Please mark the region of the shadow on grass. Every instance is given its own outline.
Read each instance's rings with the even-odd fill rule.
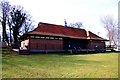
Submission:
[[[115,53],[119,53],[117,52],[101,52],[103,53],[97,52],[87,52],[89,53],[85,52],[74,53],[62,52],[48,52],[50,53],[42,52],[33,52],[35,53],[30,53],[25,56],[30,55],[62,55],[60,56],[65,55],[86,55],[99,54],[106,54]],[[19,53],[12,50],[13,49],[7,48],[3,48],[2,51],[2,56],[19,56]]]
[[[67,53],[58,53],[60,52],[54,53],[55,52],[49,53],[41,53],[37,52],[39,53],[30,53],[30,55],[62,55],[60,56],[64,55],[62,56],[67,55],[67,56],[71,55],[69,56],[74,55],[87,55],[100,54],[105,54],[118,53],[116,52],[106,52],[102,53],[96,52],[82,53],[71,53],[73,54],[69,53],[65,52]]]

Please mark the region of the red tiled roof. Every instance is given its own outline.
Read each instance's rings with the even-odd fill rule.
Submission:
[[[45,35],[55,36],[66,37],[72,38],[85,39],[93,39],[102,40],[106,40],[96,35],[89,31],[87,32],[86,30],[82,29],[67,27],[65,27],[61,25],[59,25],[44,23],[40,22],[38,25],[38,27],[32,31],[25,34],[30,34]]]

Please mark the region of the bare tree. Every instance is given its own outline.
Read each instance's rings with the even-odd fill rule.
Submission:
[[[23,34],[26,33],[34,29],[33,21],[34,23],[34,21],[30,19],[32,19],[31,15],[27,14],[26,17],[27,15],[25,22],[22,27],[20,31],[22,35]],[[28,13],[28,12],[27,11],[27,13]]]
[[[111,48],[112,43],[116,46],[117,45],[117,41],[118,35],[117,36],[118,32],[117,30],[119,30],[117,28],[118,24],[117,26],[117,21],[111,16],[106,16],[102,18],[101,17],[101,21],[104,26],[105,30],[106,29],[108,33],[107,35],[109,39],[109,44]]]
[[[23,34],[32,30],[33,30],[34,26],[33,25],[33,21],[30,19],[32,18],[30,14],[26,11],[25,11],[23,7],[19,5],[16,5],[12,7],[11,10],[10,17],[8,23],[10,27],[9,28],[11,32],[10,33],[12,32],[13,34],[14,43],[17,43],[19,41],[19,37]],[[9,40],[13,41],[11,39]],[[12,36],[10,36],[11,37],[12,39]]]
[[[75,23],[70,23],[69,26],[71,27],[82,28],[83,26],[82,22],[77,22]]]
[[[7,20],[10,9],[10,5],[11,6],[8,1],[3,1],[5,0],[1,1],[0,5],[1,9],[0,7],[1,11],[0,9],[2,15],[0,17],[0,21],[2,25],[2,34],[3,38],[2,41],[5,42],[5,40],[8,44],[9,46],[9,41],[8,36],[6,30]]]
[[[13,41],[12,36],[12,21],[10,15],[9,16],[7,19],[7,23],[9,27],[9,32],[10,40],[10,44],[11,46]]]
[[[34,29],[34,25],[32,25],[32,22],[27,21],[29,22],[26,21],[23,26],[21,31],[21,35],[22,34],[26,33]]]
[[[18,5],[16,7],[16,5],[14,6],[10,5],[8,1],[3,0],[3,1],[0,2],[0,13],[1,11],[0,18],[0,22],[2,25],[2,39],[3,37],[2,41],[5,42],[7,42],[9,47],[9,43],[12,44],[14,40],[14,43],[17,43],[19,39],[20,34],[22,31],[22,34],[31,30],[35,27],[32,25],[33,21],[32,22],[30,14],[24,10],[23,11],[23,7]],[[8,32],[9,34],[9,35],[7,34]]]

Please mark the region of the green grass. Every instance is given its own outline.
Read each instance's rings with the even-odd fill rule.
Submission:
[[[80,55],[82,54],[77,55],[59,54],[35,54],[24,56],[26,55],[19,55],[13,52],[13,53],[8,52],[4,52],[2,59],[2,77],[5,78],[118,78],[118,53],[104,53],[94,54],[90,54]]]

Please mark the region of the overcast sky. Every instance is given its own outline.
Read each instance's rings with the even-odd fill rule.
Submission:
[[[35,27],[37,27],[37,24],[40,22],[44,22],[54,24],[64,25],[64,20],[65,18],[68,24],[74,22],[82,22],[84,27],[88,30],[92,32],[98,34],[96,33],[100,32],[100,36],[105,38],[106,36],[106,32],[102,25],[100,21],[100,18],[104,16],[109,15],[113,17],[117,20],[118,14],[118,1],[120,0],[7,0],[13,5],[22,5],[26,11],[27,10],[32,17],[32,18],[35,22]]]

